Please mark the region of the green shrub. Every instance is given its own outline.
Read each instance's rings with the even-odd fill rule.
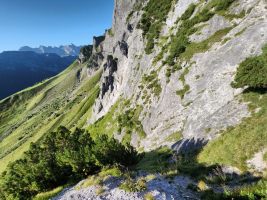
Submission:
[[[266,199],[267,195],[267,181],[266,179],[260,181],[255,184],[245,186],[238,188],[233,191],[227,192],[226,195],[228,198],[229,200],[230,196],[232,199],[251,199],[255,200],[260,199]]]
[[[147,4],[144,9],[144,12],[138,26],[140,28],[143,30],[143,35],[147,40],[147,44],[145,50],[147,54],[151,54],[153,50],[155,45],[156,39],[158,39],[161,31],[162,26],[165,21],[172,6],[173,0],[156,0],[158,1],[153,0],[149,0]]]
[[[171,72],[173,73],[182,69],[182,66],[178,63],[176,63],[173,67],[172,65]]]
[[[224,36],[228,34],[232,29],[234,27],[227,27],[229,28],[222,29],[216,32],[211,36],[209,38],[198,43],[194,43],[194,42],[187,46],[186,50],[181,56],[181,58],[188,60],[189,60],[197,53],[205,52],[206,51],[211,48],[212,45],[217,42],[220,42]]]
[[[181,20],[186,20],[190,18],[194,12],[196,7],[196,5],[195,4],[191,4],[181,17]]]
[[[247,86],[253,88],[266,88],[267,84],[267,64],[266,59],[265,59],[261,56],[256,56],[258,57],[254,57],[248,58],[240,64],[237,70],[237,71],[234,82],[232,85],[237,88],[243,87]]]
[[[127,24],[128,23],[132,17],[134,13],[134,10],[132,10],[128,15],[126,19]]]
[[[155,199],[152,193],[147,193],[144,195],[144,199],[147,200],[155,200]]]
[[[30,146],[30,150],[25,153],[24,159],[17,160],[8,167],[7,171],[3,173],[3,177],[1,179],[3,189],[6,196],[10,196],[15,199],[17,198],[22,199],[28,199],[38,193],[47,191],[61,185],[65,184],[70,177],[75,174],[76,177],[80,177],[85,174],[93,172],[96,168],[96,166],[92,161],[92,157],[88,151],[93,144],[93,141],[88,137],[84,135],[84,132],[78,129],[72,134],[64,127],[60,127],[57,132],[48,134],[39,144],[33,144]],[[89,155],[85,154],[86,151]]]
[[[155,72],[154,70],[149,73],[151,74],[144,75],[143,79],[142,80],[145,86],[146,85],[147,85],[147,89],[151,90],[154,95],[158,97],[159,97],[162,91],[162,88],[160,82],[158,78],[158,74],[156,70]]]
[[[179,57],[182,53],[184,53],[187,47],[190,43],[188,38],[185,34],[185,31],[181,31],[180,34],[177,34],[177,37],[173,38],[170,48],[170,53],[166,61],[168,65],[169,64],[171,66],[175,65],[175,62],[176,64],[175,58]]]
[[[18,160],[8,166],[7,171],[3,173],[0,182],[1,193],[3,193],[4,199],[19,199],[23,200],[30,199],[37,194],[41,192],[45,192],[71,181],[79,180],[97,172],[102,167],[116,164],[127,166],[137,163],[139,158],[136,151],[130,145],[124,146],[114,139],[110,139],[106,136],[99,136],[94,141],[86,131],[77,128],[73,133],[64,127],[61,127],[55,132],[50,133],[36,144],[31,144],[29,151],[26,152],[23,159]]]
[[[176,91],[176,94],[182,98],[180,99],[184,99],[185,94],[190,90],[190,86],[187,84],[183,86],[185,87],[184,88],[180,90]]]
[[[46,192],[40,193],[33,198],[33,200],[48,200],[55,196],[63,190],[64,188],[65,187],[62,186],[58,187],[50,191]]]
[[[230,5],[236,0],[215,0],[214,3],[215,5],[216,3],[216,8],[215,6],[216,11],[220,11],[225,10],[230,7]]]
[[[111,27],[110,30],[109,28],[107,32],[109,36],[113,37],[114,36],[114,32],[113,31]]]
[[[96,143],[93,148],[93,153],[97,161],[96,163],[101,166],[103,167],[105,166],[119,164],[125,166],[130,166],[138,162],[139,158],[137,155],[137,153],[133,147],[128,144],[124,145],[123,145],[113,138],[108,138],[108,136],[106,135],[101,135],[96,138],[95,143]]]

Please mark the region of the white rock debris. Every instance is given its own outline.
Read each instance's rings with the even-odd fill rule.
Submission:
[[[147,190],[140,192],[127,192],[119,188],[120,183],[121,185],[122,179],[118,178],[110,177],[106,180],[104,182],[102,186],[92,186],[79,190],[75,188],[83,183],[83,181],[77,185],[73,187],[66,189],[57,196],[51,200],[144,200],[144,195],[148,193],[152,194],[155,200],[197,200],[200,198],[190,190],[186,188],[192,181],[187,178],[182,176],[178,176],[171,180],[166,179],[158,175],[155,179],[148,181],[147,186]],[[103,193],[97,195],[97,191],[100,187],[103,189]]]

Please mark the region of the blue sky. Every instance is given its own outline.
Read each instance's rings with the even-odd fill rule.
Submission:
[[[16,50],[22,46],[38,47],[40,45],[46,45],[55,46],[68,44],[72,43],[76,45],[88,44],[92,42],[92,37],[95,35],[101,35],[107,29],[111,27],[114,1],[112,0],[0,0],[0,52],[6,50]]]

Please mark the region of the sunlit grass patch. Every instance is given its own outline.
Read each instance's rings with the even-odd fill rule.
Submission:
[[[251,91],[243,94],[244,102],[249,102],[249,106],[252,112],[252,116],[246,119],[244,119],[242,123],[233,128],[227,130],[223,132],[221,136],[217,139],[209,143],[203,150],[198,157],[198,160],[203,163],[212,164],[218,163],[237,167],[243,170],[247,170],[246,161],[252,158],[254,154],[263,149],[267,147],[267,94],[265,93],[261,94],[255,91]],[[257,108],[261,108],[257,113],[252,111]]]

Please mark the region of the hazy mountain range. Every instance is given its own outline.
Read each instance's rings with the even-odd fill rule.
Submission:
[[[72,44],[70,45],[62,45],[58,47],[46,46],[42,46],[42,45],[36,48],[33,48],[28,46],[24,46],[19,49],[19,51],[32,51],[36,53],[42,54],[43,53],[54,53],[62,57],[65,56],[78,56],[81,48],[83,46],[76,46]]]

